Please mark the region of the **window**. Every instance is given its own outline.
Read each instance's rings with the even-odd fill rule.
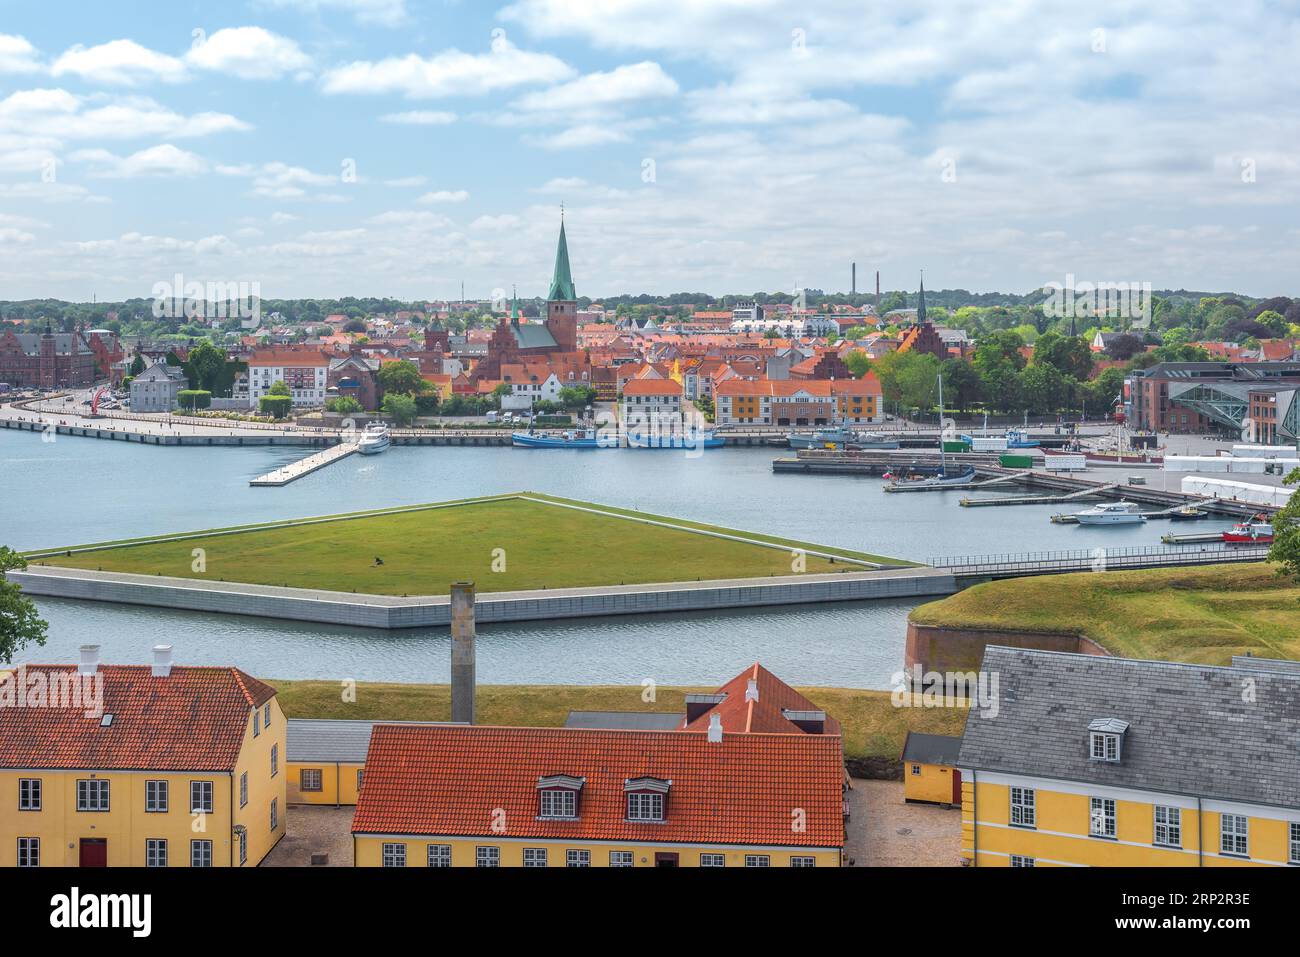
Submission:
[[[146,867],[167,867],[167,840],[150,838],[146,840]]]
[[[161,780],[146,780],[146,813],[166,813],[169,809],[169,782]]]
[[[627,794],[627,816],[630,821],[663,821],[663,795],[658,793],[634,793]]]
[[[1289,863],[1296,864],[1300,864],[1300,823],[1294,822],[1289,823]]]
[[[1016,855],[1010,855],[1010,867],[1035,867],[1035,859],[1033,858]]]
[[[1116,837],[1116,804],[1114,799],[1090,798],[1090,835],[1111,838]]]
[[[544,848],[525,848],[523,851],[523,867],[547,867],[547,850]]]
[[[770,857],[767,855],[745,855],[745,867],[770,867]]]
[[[476,867],[500,867],[500,851],[499,847],[493,846],[478,846],[476,849]]]
[[[609,855],[609,867],[634,867],[634,856],[632,852],[622,851],[611,851]]]
[[[382,867],[406,867],[406,845],[403,843],[383,843],[382,848]]]
[[[1221,853],[1239,856],[1248,856],[1248,820],[1244,815],[1222,814],[1220,819],[1221,823]]]
[[[190,814],[198,813],[209,814],[213,812],[213,799],[214,787],[212,782],[206,781],[190,781]]]
[[[278,773],[278,745],[272,745],[270,754],[271,772],[271,777],[275,777]]]
[[[260,736],[260,716],[258,711],[254,710],[253,715],[253,733],[254,737]]]
[[[17,845],[17,867],[40,867],[40,839],[35,837],[19,837]]]
[[[19,811],[41,811],[41,779],[21,778],[19,782]]]
[[[241,866],[247,862],[247,834],[246,830],[241,828],[238,833],[239,862]]]
[[[271,705],[269,702],[264,705],[264,718],[263,723],[266,728],[271,727]]]
[[[191,840],[191,867],[211,867],[213,859],[213,845],[211,840]]]
[[[278,798],[272,798],[270,805],[270,830],[275,831],[278,826]]]
[[[1096,760],[1114,762],[1119,761],[1119,735],[1112,734],[1092,733],[1091,738],[1091,759]]]
[[[1029,827],[1035,827],[1035,791],[1028,788],[1010,787],[1010,824],[1014,826]]]
[[[1173,847],[1181,847],[1181,810],[1175,807],[1158,806],[1154,807],[1154,829],[1153,838],[1155,844]]]
[[[577,791],[557,787],[539,790],[539,815],[544,818],[560,818],[571,819],[576,818]]]
[[[810,856],[791,856],[790,863],[790,867],[815,867],[816,863],[815,858]]]
[[[364,773],[364,769],[358,769],[356,774],[357,784],[357,789],[359,793],[361,789],[363,781]]]
[[[718,853],[702,853],[700,856],[700,867],[725,867],[725,855]]]
[[[427,867],[451,868],[451,845],[429,845],[427,849]]]
[[[106,812],[110,809],[110,781],[97,779],[82,779],[77,781],[77,811]]]
[[[916,764],[912,764],[910,772],[913,776],[919,776],[921,773],[921,766]]]
[[[566,867],[590,867],[590,851],[586,850],[577,850],[571,849],[566,851]]]
[[[245,807],[248,802],[248,775],[246,771],[240,775],[240,808]]]
[[[302,769],[300,773],[300,790],[307,792],[318,792],[322,790],[322,773],[321,769]]]

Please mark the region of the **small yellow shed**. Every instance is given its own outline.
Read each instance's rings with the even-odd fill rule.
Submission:
[[[948,736],[909,732],[905,740],[902,756],[904,779],[904,796],[906,801],[931,803],[961,807],[961,777],[957,764],[962,738],[958,736]]]

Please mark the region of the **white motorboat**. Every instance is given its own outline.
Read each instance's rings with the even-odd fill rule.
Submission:
[[[358,442],[358,452],[364,455],[378,454],[388,449],[391,444],[391,438],[388,426],[381,422],[373,422],[367,425]]]
[[[1146,521],[1140,507],[1136,503],[1122,502],[1097,505],[1076,513],[1075,517],[1080,524],[1099,525],[1126,524],[1136,524]]]

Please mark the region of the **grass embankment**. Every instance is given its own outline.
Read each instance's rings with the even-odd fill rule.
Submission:
[[[46,554],[32,561],[67,567],[389,595],[446,594],[452,581],[473,579],[482,592],[792,575],[792,550],[797,548],[871,562],[892,562],[875,556],[581,503],[597,512],[564,507],[563,500],[539,501],[508,497],[494,500],[473,500],[448,507],[417,507],[404,511],[304,521],[296,524],[207,531],[101,546],[80,546],[86,551]],[[804,572],[811,574],[866,570],[863,565],[806,554]],[[778,544],[777,548],[703,534],[699,531],[720,532]],[[204,550],[204,572],[193,571],[194,549]],[[673,527],[649,524],[632,518],[669,522]]]
[[[1300,584],[1277,575],[1273,564],[1253,564],[1057,575],[990,582],[914,609],[910,619],[918,624],[964,628],[1076,634],[1095,640],[1113,654],[1129,657],[1227,665],[1234,654],[1252,653],[1261,657],[1300,659]]]
[[[714,688],[658,688],[656,702],[642,702],[642,687],[608,686],[548,686],[480,685],[476,697],[476,720],[482,724],[512,726],[562,726],[570,710],[653,711],[684,712],[683,695],[689,691],[711,692]],[[898,759],[907,730],[960,736],[965,722],[966,708],[894,708],[889,692],[816,687],[797,689],[842,724],[846,758],[880,757]],[[288,718],[331,718],[365,720],[449,720],[451,690],[445,685],[358,683],[355,703],[343,702],[338,681],[286,681],[267,679],[278,690],[278,699]]]

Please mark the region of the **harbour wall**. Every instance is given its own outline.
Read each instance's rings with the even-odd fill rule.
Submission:
[[[482,623],[514,622],[882,599],[893,599],[949,595],[959,590],[952,575],[927,568],[907,568],[882,571],[783,577],[759,580],[731,580],[508,592],[479,592],[475,618]],[[449,596],[392,597],[41,566],[30,566],[24,571],[10,571],[7,576],[30,595],[163,607],[212,613],[233,614],[382,629],[442,627],[450,624]]]
[[[916,624],[909,620],[905,648],[905,669],[910,672],[918,665],[923,672],[970,672],[979,670],[985,649],[989,644],[1039,650],[1109,656],[1109,652],[1096,642],[1084,636],[1059,633],[947,627]]]

